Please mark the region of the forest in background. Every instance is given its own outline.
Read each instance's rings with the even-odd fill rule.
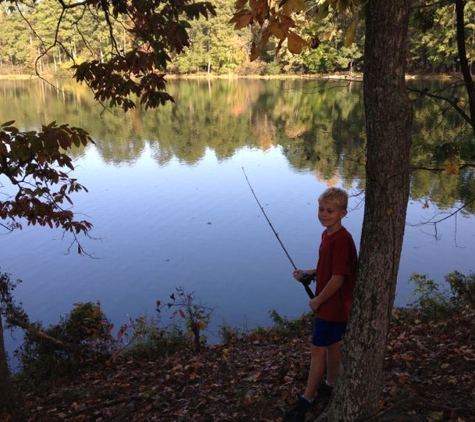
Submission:
[[[355,22],[331,8],[323,24],[311,21],[318,9],[315,2],[310,3],[306,12],[307,24],[301,36],[310,44],[301,54],[293,55],[285,47],[277,51],[277,43],[270,41],[258,60],[248,61],[252,35],[248,27],[236,31],[230,23],[234,10],[234,0],[210,0],[216,9],[217,17],[190,21],[191,46],[182,53],[173,57],[168,72],[182,75],[204,73],[219,75],[230,74],[243,75],[316,74],[340,72],[361,72],[363,64],[364,24],[356,27],[356,36],[351,46],[345,46],[349,28],[355,28]],[[97,9],[88,8],[86,15],[76,7],[62,11],[57,6],[57,0],[43,0],[25,4],[3,3],[0,7],[0,20],[2,28],[0,35],[0,74],[49,74],[71,76],[71,66],[87,60],[105,61],[116,46],[112,44],[120,42],[124,51],[135,43],[127,31],[128,22],[117,18],[113,23],[114,40],[107,24]],[[422,1],[412,9],[409,40],[408,74],[442,74],[459,72],[454,4],[447,5],[435,1]],[[475,41],[475,2],[468,2],[465,6],[465,26],[467,54],[472,72]],[[57,26],[60,13],[64,13],[61,28]],[[81,27],[77,24],[82,19]]]

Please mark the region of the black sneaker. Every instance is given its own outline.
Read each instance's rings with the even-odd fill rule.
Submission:
[[[334,387],[327,384],[325,380],[323,380],[319,385],[317,391],[319,399],[320,398],[327,399],[331,397],[333,390]]]
[[[283,420],[285,422],[305,422],[305,415],[308,410],[314,407],[314,402],[310,402],[303,397],[298,395],[298,399],[292,408],[292,409],[285,413]]]

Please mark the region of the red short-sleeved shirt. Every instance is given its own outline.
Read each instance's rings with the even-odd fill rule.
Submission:
[[[343,227],[331,235],[328,235],[326,229],[322,235],[322,239],[319,250],[319,257],[317,265],[316,274],[317,285],[316,290],[316,296],[321,292],[333,275],[344,275],[344,281],[340,289],[332,296],[325,301],[321,306],[318,313],[318,317],[328,321],[347,322],[349,316],[356,277],[357,257],[357,251],[351,234]]]

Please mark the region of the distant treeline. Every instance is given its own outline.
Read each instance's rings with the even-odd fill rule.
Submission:
[[[315,4],[309,4],[306,24],[301,34],[313,48],[307,48],[301,55],[293,55],[283,48],[276,54],[276,44],[271,42],[258,61],[249,62],[250,32],[246,29],[235,31],[229,22],[234,10],[234,0],[210,0],[216,6],[217,16],[190,22],[191,47],[184,53],[172,58],[172,66],[168,69],[169,73],[184,74],[202,73],[247,75],[312,74],[342,72],[358,72],[362,70],[364,39],[364,21],[358,26],[355,41],[349,48],[344,45],[346,30],[351,24],[355,17],[344,16],[332,11],[322,23],[313,19]],[[127,30],[127,21],[112,21],[114,41],[109,27],[98,9],[88,8],[87,13],[77,8],[61,10],[58,0],[43,0],[30,3],[18,3],[15,8],[11,2],[0,2],[0,19],[2,30],[0,34],[0,74],[34,73],[35,68],[45,74],[69,74],[72,65],[87,60],[105,60],[111,52],[113,43],[124,51],[134,42]],[[458,57],[454,2],[419,1],[413,8],[409,34],[408,73],[449,73],[458,72]],[[473,67],[475,40],[475,2],[467,2],[465,6],[465,19],[466,47],[469,63]],[[58,21],[62,11],[62,22],[58,29]]]

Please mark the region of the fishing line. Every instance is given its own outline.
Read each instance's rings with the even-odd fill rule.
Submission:
[[[285,253],[288,259],[295,270],[298,270],[295,264],[280,238],[277,232],[273,226],[266,213],[258,198],[257,197],[245,171],[244,167],[241,167],[249,187],[256,201],[268,223],[270,227],[278,241]],[[299,280],[303,285],[309,297],[311,298],[315,297],[309,286],[311,279]]]

